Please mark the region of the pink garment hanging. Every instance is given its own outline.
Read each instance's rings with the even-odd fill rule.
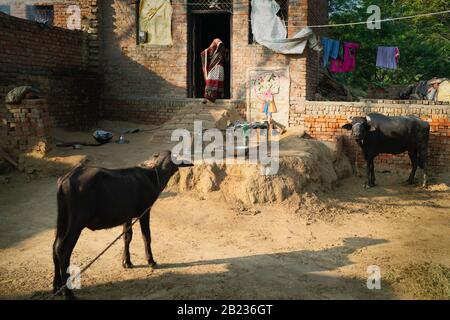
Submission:
[[[339,58],[331,60],[330,67],[330,72],[335,73],[340,73],[351,72],[355,70],[356,66],[356,54],[360,44],[348,42],[344,42],[344,54],[343,61]]]

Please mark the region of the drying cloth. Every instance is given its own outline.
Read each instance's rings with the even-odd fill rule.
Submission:
[[[351,72],[355,70],[356,66],[356,55],[359,48],[359,44],[348,42],[344,42],[344,56],[342,61],[339,57],[338,59],[333,59],[330,64],[330,71],[333,73],[342,73]]]
[[[280,7],[275,0],[252,0],[251,5],[251,16],[252,30],[254,38],[259,44],[260,41],[277,39],[285,39],[287,36],[287,29],[284,23],[277,14],[280,9]]]
[[[171,26],[172,12],[173,12],[170,0],[140,0],[139,25],[140,31],[147,32],[148,38],[147,43],[155,45],[172,45]]]
[[[31,98],[36,98],[37,96],[40,92],[39,90],[33,87],[29,86],[20,86],[22,87],[17,87],[12,90],[6,95],[5,99],[5,103],[10,104],[16,104],[20,103],[23,99],[28,97],[31,96]]]
[[[277,15],[280,7],[276,1],[272,0],[252,0],[251,4],[252,8],[251,15],[252,30],[255,41],[260,44],[278,53],[285,54],[302,54],[308,42],[309,42],[309,47],[317,51],[323,50],[318,37],[314,35],[314,34],[310,28],[306,28],[297,33],[292,39],[286,39],[287,35],[287,30],[285,24]]]
[[[322,37],[321,41],[323,48],[323,65],[326,67],[328,64],[330,58],[335,59],[337,59],[339,54],[340,46],[340,41],[327,38],[328,37]]]
[[[390,69],[397,69],[398,65],[399,57],[400,56],[399,49],[396,47],[378,47],[376,66],[381,68]]]
[[[313,32],[310,28],[304,28],[290,39],[270,40],[259,41],[260,44],[278,53],[285,54],[302,54],[307,44],[312,49],[316,51],[322,51],[322,46],[319,39]]]
[[[450,81],[448,80],[444,80],[446,81],[441,82],[438,89],[437,97],[437,101],[450,101]]]

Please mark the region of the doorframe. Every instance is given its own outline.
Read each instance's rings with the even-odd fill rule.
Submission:
[[[193,59],[195,58],[194,47],[194,36],[193,32],[194,22],[194,15],[205,14],[228,14],[230,21],[230,36],[229,57],[230,77],[229,81],[230,99],[232,99],[233,95],[232,85],[233,81],[233,57],[232,52],[233,48],[233,13],[228,10],[188,10],[187,25],[187,44],[188,48],[187,63],[187,84],[188,88],[187,92],[188,98],[195,98],[194,82],[194,72],[195,74],[194,66],[195,64]]]

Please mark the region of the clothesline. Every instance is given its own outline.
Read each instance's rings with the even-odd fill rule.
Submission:
[[[450,13],[450,10],[446,10],[448,11],[443,11],[430,13],[420,14],[409,16],[393,18],[389,18],[377,20],[370,21],[370,23],[386,22],[393,21],[403,20],[407,19],[411,19],[419,17],[424,17],[429,16],[440,15],[448,13]],[[322,25],[308,26],[311,28],[333,27],[335,27],[355,25],[367,24],[367,21],[360,21],[362,22],[343,23],[339,24],[326,25]]]
[[[446,10],[448,11],[444,11],[429,13],[421,14],[409,16],[393,18],[389,18],[377,20],[372,20],[368,23],[374,24],[373,23],[396,21],[416,18],[419,17],[423,17],[441,15],[450,13],[450,10]],[[361,21],[359,22],[343,23],[337,24],[317,25],[313,25],[309,26],[301,25],[285,24],[287,28],[288,27],[293,27],[312,28],[316,28],[339,27],[345,26],[360,25],[365,25],[369,22],[365,21]],[[248,21],[251,22],[250,18]]]
[[[446,10],[444,11],[432,12],[428,13],[424,13],[413,15],[401,17],[388,18],[370,21],[370,23],[377,23],[395,21],[418,18],[419,17],[426,17],[446,14],[450,13],[450,10]],[[368,23],[367,21],[359,21],[357,22],[342,23],[336,24],[314,25],[309,26],[303,25],[298,25],[286,24],[286,26],[297,27],[321,28],[336,27],[350,26],[357,25],[364,25]],[[185,6],[190,6],[207,5],[206,3],[186,3]],[[230,2],[213,2],[210,4],[219,5],[230,5]],[[248,7],[248,4],[240,3],[234,3],[233,8],[240,6],[243,7]],[[251,21],[250,19],[247,21]]]

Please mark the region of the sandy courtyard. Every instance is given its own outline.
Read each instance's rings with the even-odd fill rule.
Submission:
[[[164,192],[151,211],[151,223],[153,252],[159,265],[154,271],[144,265],[144,250],[139,226],[135,225],[130,257],[136,268],[126,270],[121,267],[122,240],[115,245],[81,277],[82,289],[74,292],[81,299],[361,299],[450,298],[450,236],[450,177],[446,175],[436,176],[427,190],[414,186],[403,186],[404,176],[391,173],[377,173],[378,187],[364,191],[362,177],[353,177],[342,180],[335,190],[317,197],[312,196],[299,208],[283,205],[260,205],[242,212],[219,191],[201,197],[193,192],[178,193]],[[9,183],[0,184],[0,299],[45,299],[50,297],[53,274],[51,251],[56,220],[56,176],[35,177],[30,181],[22,174],[11,174]],[[89,154],[92,162],[109,167],[129,166],[145,159],[159,147],[141,148],[149,145],[148,134],[143,132],[129,137],[132,142],[128,145],[112,144],[99,148],[57,150],[58,156],[67,157],[79,154]],[[84,229],[70,262],[81,267],[86,264],[121,232],[121,226],[113,229],[94,232]],[[367,267],[377,265],[381,271],[381,290],[369,290],[366,285],[368,275]]]

